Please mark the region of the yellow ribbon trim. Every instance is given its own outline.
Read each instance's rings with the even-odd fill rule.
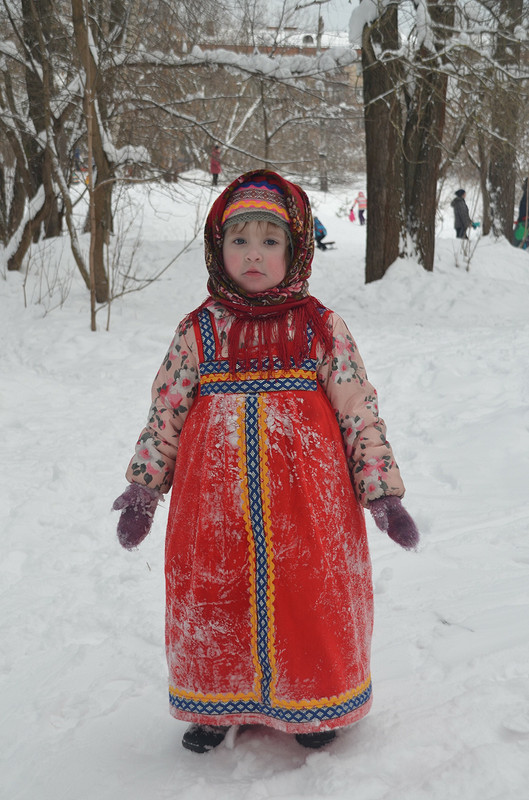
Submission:
[[[260,371],[252,372],[238,372],[234,375],[230,373],[205,374],[201,376],[200,380],[201,384],[220,382],[235,382],[251,380],[260,380],[284,378],[300,378],[308,380],[316,380],[317,375],[315,370],[306,370],[298,369],[296,370]]]
[[[285,701],[274,699],[274,706],[283,708],[300,709],[330,707],[342,704],[363,693],[369,686],[371,682],[371,675],[359,686],[354,688],[345,693],[343,693],[338,696],[327,697],[312,700],[292,701]]]
[[[340,705],[361,694],[367,689],[371,682],[371,675],[367,680],[358,687],[338,696],[327,697],[312,700],[292,701],[282,701],[275,698],[272,704],[274,707],[294,709],[304,709],[330,707]],[[199,700],[205,702],[215,702],[260,700],[260,697],[254,693],[218,693],[220,694],[194,692],[188,691],[170,686],[170,691],[171,695],[193,700]]]
[[[268,446],[266,410],[266,399],[263,395],[258,397],[258,419],[261,487],[261,503],[268,564],[267,606],[268,628],[268,655],[271,672],[270,699],[273,706],[277,674],[275,640],[275,574],[270,506],[270,496],[268,458],[267,452]]]
[[[188,691],[170,686],[169,689],[171,695],[177,697],[193,700],[197,700],[205,702],[243,701],[256,700],[260,699],[253,693],[221,693],[217,694],[196,692]]]

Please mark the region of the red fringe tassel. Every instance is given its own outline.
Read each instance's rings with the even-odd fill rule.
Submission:
[[[277,306],[252,306],[243,310],[234,304],[223,303],[233,312],[235,317],[228,335],[228,347],[230,371],[233,375],[238,368],[248,372],[252,360],[257,360],[257,369],[263,369],[266,359],[272,369],[274,357],[280,360],[283,369],[294,365],[298,368],[309,353],[307,338],[307,325],[310,325],[316,339],[324,348],[325,353],[330,353],[332,349],[332,332],[326,321],[322,304],[312,296],[299,301],[295,301]]]

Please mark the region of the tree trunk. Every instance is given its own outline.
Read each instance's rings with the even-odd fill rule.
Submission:
[[[53,175],[51,161],[51,155],[47,149],[44,154],[42,169],[43,181],[46,190],[49,195],[51,200],[48,214],[43,222],[44,232],[44,238],[50,238],[60,236],[62,231],[62,223],[64,214],[62,206],[60,206],[58,197],[53,186]]]
[[[328,178],[327,169],[326,154],[319,152],[319,162],[320,184],[320,191],[324,192],[328,192]]]
[[[26,204],[27,196],[27,188],[24,181],[23,176],[18,157],[15,168],[13,189],[11,203],[9,209],[6,236],[6,243],[17,230],[22,221]]]
[[[320,187],[320,191],[324,192],[328,192],[327,154],[326,120],[321,119],[319,123],[319,165]]]
[[[512,243],[515,196],[516,170],[516,144],[519,139],[519,113],[522,101],[517,87],[505,79],[505,73],[520,63],[520,44],[514,35],[515,28],[522,24],[523,0],[501,0],[497,18],[503,21],[503,27],[498,29],[495,50],[495,61],[507,70],[498,70],[499,75],[492,107],[492,126],[493,135],[490,152],[489,171],[490,206],[493,232],[497,236],[503,235]]]
[[[107,301],[109,297],[109,285],[104,258],[105,248],[109,243],[112,224],[112,213],[111,209],[112,197],[112,181],[100,186],[99,173],[94,188],[94,207],[95,225],[94,258],[95,292],[97,302],[102,303]]]
[[[441,143],[445,117],[446,77],[433,72],[418,76],[413,104],[408,114],[404,135],[404,148],[405,202],[407,230],[413,243],[414,255],[426,270],[433,271],[435,244],[435,222],[437,202],[437,186],[441,156]]]
[[[31,201],[28,218],[22,230],[16,250],[8,259],[7,266],[9,271],[17,271],[21,269],[24,258],[32,242],[35,238],[35,232],[38,233],[42,224],[49,214],[50,210],[50,198],[41,187],[43,199],[42,203],[31,210]],[[38,193],[32,200],[34,204],[38,198]]]
[[[32,190],[30,197],[34,196],[42,184],[46,193],[47,212],[42,222],[46,239],[60,235],[62,228],[62,215],[51,177],[50,155],[38,140],[46,128],[46,120],[50,113],[49,102],[51,86],[43,87],[44,74],[51,76],[52,72],[49,67],[49,55],[48,48],[53,38],[53,3],[49,0],[22,0],[24,42],[33,62],[26,67],[25,75],[29,112],[37,137],[26,137],[25,149],[31,178]],[[38,241],[40,232],[37,226],[34,230],[33,241]]]
[[[92,144],[97,173],[92,193],[95,213],[95,240],[93,244],[93,251],[96,299],[98,303],[105,303],[109,297],[109,285],[104,258],[104,247],[108,242],[112,227],[112,206],[113,172],[103,145],[104,132],[101,128],[103,121],[93,108],[97,105],[101,87],[98,84],[98,67],[88,45],[88,34],[84,10],[83,0],[72,0],[72,19],[75,37],[85,74],[85,116],[92,115]]]
[[[0,165],[0,242],[5,246],[7,239],[7,206],[6,197],[5,174],[5,169],[2,162]]]
[[[22,38],[27,56],[26,60],[25,79],[29,115],[34,127],[34,132],[20,131],[20,140],[15,143],[12,135],[9,143],[14,144],[17,161],[13,199],[11,205],[7,238],[14,237],[22,223],[27,202],[30,208],[27,220],[18,241],[17,249],[8,259],[8,270],[19,270],[30,245],[39,241],[42,226],[47,237],[59,235],[61,231],[62,217],[51,176],[50,155],[42,142],[47,116],[51,111],[46,105],[46,98],[50,95],[44,91],[43,76],[49,66],[47,48],[51,38],[52,22],[52,3],[48,0],[22,0]],[[35,210],[31,210],[32,203],[38,196],[42,186],[44,190],[46,200]]]
[[[413,93],[406,93],[407,111],[403,145],[404,158],[406,225],[414,255],[426,270],[433,271],[435,247],[435,223],[437,204],[437,187],[442,151],[442,142],[445,120],[447,77],[440,68],[443,58],[425,47],[418,49],[414,65]],[[440,0],[427,3],[437,50],[441,50],[448,31],[454,27],[454,0]]]
[[[482,234],[485,236],[490,233],[492,224],[491,219],[490,200],[488,186],[489,159],[487,153],[484,140],[483,132],[479,130],[478,137],[479,169],[482,203]]]
[[[444,41],[454,25],[454,0],[428,0],[427,9],[430,19],[430,30],[435,49],[420,46],[410,67],[396,54],[399,48],[397,3],[391,3],[372,26],[364,28],[362,44],[367,170],[368,212],[366,264],[366,282],[382,277],[399,254],[402,241],[407,249],[411,242],[412,253],[427,270],[433,270],[435,239],[435,219],[437,203],[437,185],[442,151],[441,146],[445,117],[447,79],[442,70]],[[402,90],[406,103],[406,118],[403,126],[400,98]],[[405,70],[409,71],[408,80],[403,80]],[[385,54],[385,60],[381,60],[377,53]]]
[[[389,267],[398,258],[403,226],[403,183],[401,137],[401,112],[399,98],[399,66],[395,60],[383,62],[376,57],[375,49],[398,50],[397,4],[391,4],[386,11],[372,26],[364,28],[362,46],[364,117],[366,141],[367,187],[366,263],[365,272],[366,283],[382,278]]]
[[[262,112],[263,125],[262,125],[264,149],[263,152],[264,162],[263,169],[271,169],[270,156],[270,143],[271,141],[268,128],[268,117],[266,99],[266,88],[263,81],[260,81],[260,93]]]

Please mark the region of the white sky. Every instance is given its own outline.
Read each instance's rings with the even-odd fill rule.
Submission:
[[[322,7],[321,14],[324,20],[326,31],[347,31],[350,17],[353,9],[358,5],[358,0],[330,0],[330,2]]]
[[[308,6],[302,11],[300,11],[297,17],[297,23],[300,27],[306,24],[309,29],[315,28],[319,12],[323,18],[326,31],[347,31],[352,10],[358,6],[360,0],[329,0],[329,2],[319,6]],[[271,14],[274,8],[279,8],[283,7],[285,0],[269,0],[268,5]],[[296,5],[296,0],[287,0],[287,5],[291,8]],[[309,0],[298,0],[300,5],[307,4]]]

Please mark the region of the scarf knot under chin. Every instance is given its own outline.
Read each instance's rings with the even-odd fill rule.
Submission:
[[[308,327],[312,330],[317,341],[322,342],[325,352],[330,352],[332,345],[332,334],[323,315],[325,308],[316,298],[309,296],[297,301],[291,301],[276,307],[264,306],[242,307],[229,303],[222,303],[233,313],[234,318],[228,332],[228,354],[231,374],[235,374],[238,370],[249,371],[252,360],[257,361],[257,369],[262,369],[267,361],[269,370],[273,368],[274,358],[279,360],[283,368],[300,367],[302,363],[309,355]]]

